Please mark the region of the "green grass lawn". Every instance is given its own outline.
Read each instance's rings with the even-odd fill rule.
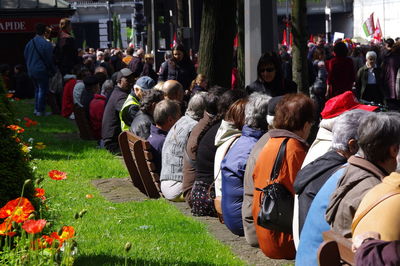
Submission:
[[[129,265],[243,265],[244,263],[236,257],[227,246],[223,245],[207,232],[205,225],[189,217],[184,216],[180,211],[163,199],[153,200],[146,200],[142,202],[110,203],[103,198],[91,183],[92,179],[117,177],[121,178],[129,175],[121,161],[104,150],[97,149],[95,141],[82,141],[77,138],[77,129],[74,123],[60,116],[34,117],[32,101],[20,101],[16,103],[17,118],[28,117],[39,122],[37,126],[26,128],[25,139],[33,138],[35,143],[42,142],[46,145],[45,149],[39,150],[34,148],[31,153],[34,159],[33,164],[37,167],[35,175],[45,177],[43,187],[46,191],[46,195],[49,208],[48,212],[49,220],[58,228],[63,225],[71,225],[75,227],[77,234],[76,239],[78,243],[78,255],[74,265],[124,265],[125,261],[124,245],[128,241],[132,243],[132,249],[127,253]],[[59,181],[51,180],[46,174],[53,169],[67,172],[69,178]],[[88,212],[82,219],[75,220],[74,215],[84,209]],[[94,198],[85,198],[90,193]]]

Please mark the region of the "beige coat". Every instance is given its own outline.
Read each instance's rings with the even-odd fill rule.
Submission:
[[[371,231],[377,232],[381,234],[381,239],[387,241],[400,240],[400,194],[397,194],[383,201],[376,206],[362,218],[353,232],[353,236],[366,232]],[[388,176],[384,178],[382,182],[370,190],[363,198],[355,215],[355,219],[358,217],[360,213],[366,209],[372,204],[376,202],[389,192],[396,190],[400,190],[400,173],[393,172]]]

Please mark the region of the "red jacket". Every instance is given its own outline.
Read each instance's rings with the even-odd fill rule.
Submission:
[[[90,103],[89,108],[90,121],[90,125],[92,129],[94,137],[98,140],[101,139],[102,120],[106,103],[106,97],[102,95],[98,94],[95,94],[93,99]]]
[[[353,84],[355,81],[355,75],[354,71],[353,62],[351,58],[345,57],[334,57],[328,61],[326,65],[328,73],[327,82],[329,86],[329,98],[339,95],[347,91],[352,90]]]
[[[74,87],[77,81],[75,78],[71,78],[73,79],[70,79],[65,83],[63,91],[62,104],[61,116],[68,118],[73,112],[73,105],[74,107],[73,98],[73,93]]]

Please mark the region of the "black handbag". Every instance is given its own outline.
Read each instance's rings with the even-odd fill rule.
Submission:
[[[258,225],[267,229],[280,232],[288,233],[292,233],[292,224],[294,204],[294,199],[292,193],[285,188],[285,186],[276,181],[262,189],[256,187],[256,190],[261,191],[260,200],[260,210],[258,214],[257,221]],[[281,145],[271,173],[270,180],[272,181],[276,180],[279,174],[286,151],[286,145],[289,139],[290,138],[286,138]]]

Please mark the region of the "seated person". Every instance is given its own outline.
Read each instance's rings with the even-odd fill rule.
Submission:
[[[147,140],[148,140],[152,148],[152,153],[154,157],[154,161],[156,168],[156,172],[160,175],[161,169],[161,159],[162,149],[168,132],[175,123],[177,122],[181,115],[180,112],[180,107],[178,103],[174,101],[168,100],[163,100],[156,104],[153,114],[155,125],[151,123],[150,130],[150,135]]]
[[[268,103],[271,97],[260,93],[255,92],[249,96],[249,99],[245,107],[245,124],[242,129],[242,135],[227,153],[221,164],[222,186],[222,211],[224,222],[230,231],[235,234],[240,236],[244,235],[242,220],[241,210],[243,199],[243,179],[247,160],[252,148],[257,141],[264,135],[267,130],[267,117]]]
[[[89,119],[90,124],[94,137],[96,140],[100,140],[101,138],[102,121],[104,113],[107,98],[106,97],[106,88],[102,89],[101,94],[94,94],[94,99],[90,102],[89,109],[90,121]]]
[[[164,99],[164,94],[162,91],[154,90],[143,91],[142,101],[141,102],[140,109],[133,120],[131,124],[130,131],[137,136],[146,139],[150,136],[150,126],[154,123],[153,116],[154,109],[157,103]]]
[[[359,138],[358,143],[363,154],[352,156],[348,159],[349,166],[344,175],[339,181],[335,191],[332,195],[326,211],[326,219],[334,231],[336,231],[346,237],[351,237],[351,225],[356,211],[362,199],[369,190],[382,182],[383,177],[387,176],[396,169],[397,163],[396,158],[399,150],[400,138],[400,121],[397,114],[389,113],[371,113],[362,119],[358,130]]]
[[[178,81],[174,80],[166,80],[168,81],[164,82],[162,89],[164,92],[165,98],[171,100],[175,100],[181,103],[182,103],[184,94],[183,88],[181,84]]]
[[[81,102],[85,111],[86,116],[88,121],[90,121],[90,115],[89,113],[90,109],[89,107],[90,103],[93,99],[95,94],[99,93],[99,83],[96,77],[94,76],[88,76],[83,79],[83,83],[85,84],[85,88],[82,93],[81,98]]]
[[[205,96],[203,93],[195,94],[189,102],[185,115],[178,120],[168,133],[162,149],[162,164],[160,177],[161,185],[161,190],[165,198],[169,200],[177,200],[182,198],[182,184],[183,176],[182,169],[183,165],[184,151],[189,136],[193,128],[203,116],[205,108]]]
[[[143,76],[138,79],[132,89],[132,90],[125,101],[120,112],[121,126],[121,130],[126,132],[129,128],[138,111],[140,106],[140,102],[143,97],[143,92],[152,89],[156,84],[156,82],[147,76]]]
[[[82,103],[81,102],[81,95],[85,88],[83,81],[84,78],[91,75],[91,73],[87,68],[83,68],[81,69],[80,69],[77,76],[77,80],[72,92],[73,102],[74,105],[78,105],[79,107],[83,107]]]
[[[336,187],[337,181],[343,174],[346,168],[344,166],[338,168],[329,176],[310,202],[310,206],[303,215],[305,216],[300,236],[300,241],[297,248],[296,261],[296,265],[317,265],[317,256],[312,256],[309,254],[317,254],[317,250],[323,241],[322,232],[330,230],[329,224],[325,220],[325,211],[331,195]],[[332,149],[343,157],[346,163],[348,158],[358,151],[358,144],[354,148],[354,142],[358,142],[358,129],[361,119],[369,113],[359,110],[352,110],[344,113],[338,117],[332,129]],[[307,169],[314,166],[314,162],[312,163],[302,169]],[[324,178],[324,172],[317,178]],[[315,162],[318,165],[320,161],[318,157]],[[309,187],[314,187],[312,180]],[[319,158],[327,158],[324,155]],[[299,178],[300,171],[296,178]],[[338,162],[340,161],[338,157]]]

